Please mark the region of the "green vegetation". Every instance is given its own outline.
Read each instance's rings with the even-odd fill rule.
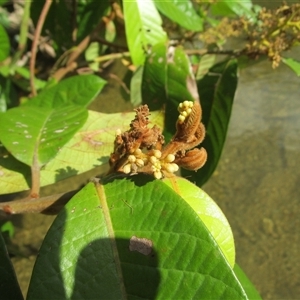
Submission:
[[[18,34],[10,30],[9,11],[10,3],[0,0],[0,188],[2,195],[29,190],[28,195],[24,199],[0,203],[0,210],[8,214],[45,212],[60,210],[44,240],[33,271],[27,299],[55,298],[108,299],[144,298],[155,299],[244,299],[260,299],[259,295],[235,261],[235,247],[230,225],[218,206],[201,188],[213,173],[218,163],[225,140],[238,79],[238,68],[259,59],[270,59],[270,67],[275,68],[282,62],[300,75],[300,62],[284,56],[284,51],[294,47],[300,39],[300,4],[283,5],[273,12],[246,1],[145,1],[141,0],[119,1],[78,0],[74,1],[24,1]],[[136,111],[108,114],[88,110],[89,105],[107,84],[100,76],[102,70],[108,62],[121,59],[131,74],[130,91],[131,102]],[[109,174],[93,180],[80,190],[47,196],[41,194],[39,188],[88,171],[103,164],[110,164]],[[23,299],[3,240],[0,234],[0,294],[8,299]],[[13,228],[9,222],[1,226],[1,231],[13,235]],[[238,39],[239,48],[231,49],[232,41]],[[174,176],[179,167],[181,177]]]

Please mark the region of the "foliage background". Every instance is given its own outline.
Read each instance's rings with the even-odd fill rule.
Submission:
[[[268,63],[260,63],[241,72],[241,77],[230,126],[228,139],[219,165],[212,179],[203,188],[216,200],[223,209],[231,224],[236,235],[238,260],[249,276],[261,292],[263,299],[280,299],[284,298],[295,299],[300,292],[297,283],[299,279],[299,263],[297,259],[299,240],[299,235],[297,231],[299,224],[297,217],[299,213],[299,189],[298,184],[299,172],[296,167],[299,163],[296,131],[298,127],[299,113],[298,97],[299,93],[299,81],[291,71],[282,66],[272,74]],[[16,258],[14,262],[17,269],[24,270],[26,265],[34,258],[33,253],[37,251],[40,242],[36,233],[38,220],[42,225],[52,220],[52,217],[42,216],[17,216],[12,218],[16,224],[28,229],[28,241],[22,246],[24,251],[29,254],[29,259]],[[131,109],[130,103],[124,103],[120,96],[124,91],[115,81],[111,80],[105,89],[106,98],[102,97],[92,105],[102,111],[113,112],[115,106],[109,107],[107,99],[111,99],[112,95],[116,100],[116,105],[122,111]],[[126,74],[122,74],[121,63],[117,62],[108,70],[113,73],[117,71],[120,77],[126,79]],[[72,180],[64,184],[76,186],[82,182],[76,183]],[[294,56],[299,58],[299,50],[295,50]],[[15,242],[21,237],[16,233]],[[53,189],[58,190],[57,184]],[[48,225],[44,225],[45,232]],[[262,4],[271,3],[267,1]]]

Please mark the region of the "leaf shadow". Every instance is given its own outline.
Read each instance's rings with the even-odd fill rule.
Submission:
[[[130,239],[124,239],[116,238],[115,240],[118,250],[118,254],[120,259],[121,271],[121,277],[117,271],[114,259],[108,260],[106,255],[110,256],[111,246],[115,241],[106,238],[95,240],[83,249],[79,254],[76,267],[74,287],[70,299],[124,299],[120,288],[124,284],[125,299],[131,294],[138,298],[151,299],[155,299],[160,280],[160,274],[158,270],[158,257],[154,248],[149,255],[145,255],[136,251],[130,251],[129,247],[130,243]]]
[[[138,173],[130,175],[123,173],[119,172],[121,173],[115,173],[108,175],[105,177],[101,179],[101,183],[104,185],[115,180],[119,179],[124,178],[133,182],[136,186],[140,187],[146,185],[146,184],[155,180],[154,176],[146,173]],[[144,175],[142,176],[138,176],[142,174]]]
[[[113,240],[106,238],[98,239],[94,240],[85,246],[80,252],[77,259],[75,269],[67,257],[61,257],[61,250],[63,246],[63,238],[65,230],[66,212],[64,207],[58,218],[56,218],[52,226],[55,231],[55,238],[46,238],[43,243],[38,256],[38,261],[35,265],[31,282],[28,290],[27,299],[70,299],[123,299],[133,295],[137,298],[150,299],[155,299],[158,289],[160,281],[160,273],[158,267],[158,256],[156,251],[153,246],[150,253],[146,255],[137,250],[130,250],[131,240],[127,239],[117,238]],[[115,261],[120,261],[121,276],[119,275]],[[120,283],[124,286],[125,298],[120,291]],[[114,242],[117,247],[118,259],[113,251]],[[76,245],[77,239],[68,241],[74,244],[74,251],[76,251]],[[70,276],[73,277],[74,283],[70,284]],[[72,275],[72,269],[76,270]],[[64,269],[64,275],[61,273]],[[67,280],[69,284],[65,284]]]
[[[67,178],[70,177],[74,176],[78,174],[78,170],[75,169],[69,166],[65,167],[67,168],[61,168],[56,170],[55,181],[56,182]]]

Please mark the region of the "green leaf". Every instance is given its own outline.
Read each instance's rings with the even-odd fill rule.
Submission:
[[[235,249],[233,235],[230,225],[225,216],[221,210],[215,202],[202,190],[198,187],[187,180],[183,178],[177,177],[173,177],[169,178],[166,178],[162,181],[169,186],[185,200],[194,210],[203,222],[218,244],[224,255],[232,268],[234,267],[235,261]]]
[[[15,87],[12,82],[9,78],[3,78],[1,75],[0,77],[0,112],[5,112],[8,108],[12,106],[16,106],[19,101],[19,97],[15,88]]]
[[[142,66],[138,68],[133,75],[130,84],[130,92],[131,102],[135,107],[141,104],[142,102],[142,94],[141,89],[142,91],[143,70],[144,66]]]
[[[291,58],[282,58],[283,63],[284,63],[288,66],[295,72],[297,76],[300,76],[300,61],[295,60]]]
[[[235,264],[234,268],[234,272],[236,276],[240,282],[244,289],[247,295],[249,300],[262,300],[262,299],[258,292],[252,283],[243,271],[239,266],[238,264]]]
[[[25,91],[31,91],[30,82],[30,70],[25,67],[15,67],[15,72],[14,76],[11,77],[12,81],[18,86]],[[39,78],[34,78],[34,85],[37,90],[39,90],[45,87],[46,85],[46,81],[38,79]]]
[[[196,31],[203,31],[203,21],[200,17],[195,11],[191,1],[187,0],[183,0],[179,1],[175,0],[163,0],[165,1],[157,0],[153,0],[158,10],[163,14],[173,21],[177,23],[181,26],[189,30]]]
[[[102,89],[106,83],[106,81],[97,76],[93,75],[84,75],[78,76],[71,77],[62,81],[48,89],[44,89],[39,95],[29,100],[25,105],[36,106],[46,108],[55,108],[67,106],[72,105],[78,105],[86,107],[92,102]]]
[[[55,220],[44,241],[35,264],[28,292],[28,300],[48,298],[50,292],[52,298],[57,299],[194,299],[247,299],[245,293],[211,235],[191,207],[178,195],[161,181],[154,180],[149,176],[140,174],[126,178],[107,180],[102,184],[90,183],[73,198]]]
[[[56,109],[44,108],[43,109],[32,106],[23,106],[11,109],[1,115],[0,122],[0,139],[2,143],[13,156],[22,162],[30,166],[32,166],[35,159],[40,167],[54,158],[64,144],[71,139],[74,134],[84,123],[88,114],[86,109],[78,106],[70,106]]]
[[[100,45],[98,42],[92,42],[88,47],[86,50],[84,54],[87,61],[90,61],[89,66],[89,68],[95,72],[97,72],[99,71],[100,63],[98,62],[94,62],[94,60],[98,57],[101,52],[100,51],[101,46]]]
[[[108,162],[109,156],[112,152],[115,135],[117,129],[124,131],[129,129],[130,120],[134,119],[135,113],[123,113],[107,114],[89,111],[89,115],[87,120],[82,127],[71,139],[68,143],[61,147],[60,151],[56,155],[47,165],[42,168],[40,172],[41,176],[41,186],[52,184],[66,178],[91,170]],[[30,169],[25,165],[15,159],[0,146],[0,194],[11,193],[28,189],[30,185],[28,178],[30,178]],[[163,113],[161,112],[151,112],[151,122],[162,128],[163,128]]]
[[[8,34],[7,35],[6,31],[2,25],[0,23],[0,46],[1,44],[0,51],[0,62],[4,60],[8,57],[10,49],[10,44]]]
[[[236,15],[240,16],[244,16],[250,19],[255,18],[255,14],[253,10],[252,11],[253,5],[251,0],[239,0],[235,1],[229,0],[218,0],[217,2],[212,4],[211,8],[211,12],[215,15],[220,16],[231,16],[231,17]]]
[[[145,59],[145,54],[148,48],[160,42],[166,42],[167,36],[161,26],[162,21],[159,15],[153,2],[152,1],[136,0],[126,0],[123,1],[126,36],[128,45],[133,62],[137,66],[142,65]]]
[[[1,299],[12,299],[17,300],[21,299],[22,300],[23,298],[17,279],[11,262],[9,257],[5,243],[2,236],[1,231],[0,234],[0,262],[1,260],[0,269],[0,291]]]
[[[14,234],[14,226],[12,222],[10,221],[6,221],[3,225],[2,224],[0,228],[2,229],[0,231],[3,232],[7,232],[9,237],[9,238],[13,238]]]
[[[166,103],[165,129],[164,134],[167,142],[175,132],[176,127],[175,126],[178,116],[178,104],[185,100],[194,101],[199,98],[196,84],[194,76],[192,72],[190,61],[184,51],[181,47],[168,46],[164,43],[161,43],[154,46],[145,63],[144,69],[142,89],[142,94],[143,102],[149,105],[150,110],[162,109],[160,108]]]
[[[204,78],[198,82],[198,88],[200,95],[202,109],[203,113],[202,120],[206,129],[206,135],[204,141],[200,146],[205,148],[208,154],[208,159],[204,166],[196,172],[189,171],[182,169],[182,175],[199,186],[201,186],[210,178],[216,167],[220,158],[225,141],[235,93],[237,85],[237,64],[236,60],[230,60],[218,64],[211,68],[209,73]]]
[[[196,79],[197,81],[201,79],[207,74],[209,70],[215,63],[216,59],[216,55],[214,54],[206,54],[208,55],[203,55],[200,60],[197,71],[196,75]]]

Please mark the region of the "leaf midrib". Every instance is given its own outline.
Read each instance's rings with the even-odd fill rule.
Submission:
[[[107,204],[106,195],[105,190],[103,185],[99,183],[95,183],[95,187],[97,191],[101,207],[102,207],[103,214],[106,225],[106,226],[111,244],[114,260],[119,280],[121,293],[122,295],[122,299],[127,299],[127,295],[125,287],[124,282],[121,266],[120,258],[118,252],[114,231],[111,218],[110,215],[110,210]]]

